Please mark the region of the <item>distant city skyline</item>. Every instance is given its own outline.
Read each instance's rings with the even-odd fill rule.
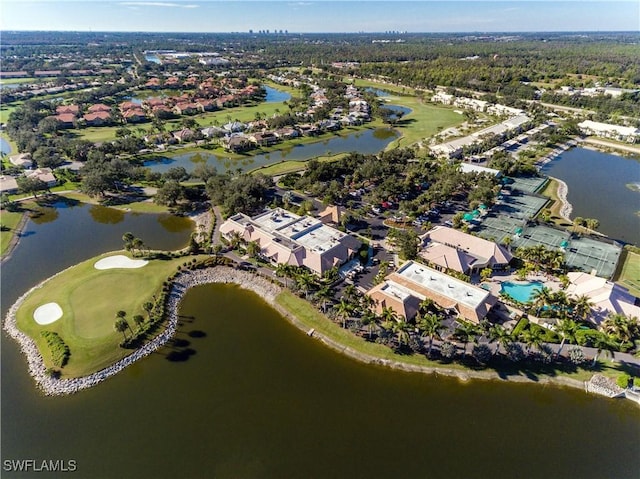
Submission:
[[[269,1],[179,0],[163,1],[141,0],[104,1],[88,0],[1,0],[0,5],[0,30],[106,31],[181,32],[212,32],[287,31],[291,33],[386,32],[517,32],[592,31],[640,31],[640,2],[636,0],[571,0],[565,1],[543,0],[532,1],[520,0],[496,1],[473,0],[465,1],[389,1],[361,0],[339,1]]]

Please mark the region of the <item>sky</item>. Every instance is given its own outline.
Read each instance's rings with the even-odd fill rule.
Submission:
[[[243,32],[265,30],[286,30],[290,32],[383,32],[387,31],[430,32],[628,31],[640,31],[640,0],[511,0],[495,1],[473,0],[461,1],[455,0],[441,1],[419,0],[400,1],[390,0],[351,0],[339,1],[317,0],[253,0],[121,0],[0,0],[0,30],[113,31],[184,32]]]

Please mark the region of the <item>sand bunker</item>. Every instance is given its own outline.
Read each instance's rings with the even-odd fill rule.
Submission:
[[[55,302],[51,302],[40,306],[34,311],[33,315],[34,319],[38,324],[43,325],[51,324],[61,318],[63,314],[61,307]]]
[[[126,256],[122,255],[116,255],[101,259],[95,263],[94,267],[99,270],[103,270],[117,268],[139,268],[144,266],[149,262],[145,260],[135,260],[131,259]]]

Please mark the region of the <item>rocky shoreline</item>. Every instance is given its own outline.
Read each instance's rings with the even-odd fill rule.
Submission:
[[[43,359],[33,339],[20,331],[16,324],[16,313],[28,295],[63,272],[58,273],[32,288],[19,298],[9,309],[3,325],[4,330],[17,341],[27,360],[29,373],[45,395],[64,395],[71,394],[96,385],[119,372],[136,361],[149,355],[167,343],[173,336],[177,328],[179,303],[186,292],[192,287],[204,284],[217,283],[234,283],[245,289],[253,291],[271,304],[275,303],[275,298],[281,290],[278,286],[250,273],[226,267],[217,267],[204,270],[188,271],[179,274],[175,279],[168,298],[166,311],[167,321],[165,330],[128,356],[97,372],[80,378],[64,379],[52,378],[47,373]]]
[[[567,199],[568,190],[568,186],[564,181],[557,178],[554,178],[558,184],[557,193],[558,198],[562,204],[559,211],[559,215],[566,220],[571,221],[570,216],[572,212],[573,208],[571,203]]]
[[[29,372],[45,395],[63,395],[72,394],[96,385],[119,372],[136,361],[149,355],[167,343],[174,335],[178,327],[179,305],[184,295],[190,288],[201,285],[216,283],[225,283],[234,284],[256,293],[288,320],[295,327],[334,350],[360,362],[382,366],[400,370],[453,377],[465,382],[471,379],[507,381],[524,383],[531,382],[564,386],[586,390],[587,386],[583,381],[562,377],[539,378],[535,381],[523,376],[501,377],[497,371],[486,371],[462,370],[451,368],[413,365],[398,361],[383,359],[351,349],[316,331],[308,331],[309,328],[276,302],[276,298],[283,288],[254,273],[223,266],[201,270],[184,271],[176,277],[170,291],[165,312],[167,319],[165,330],[133,353],[102,370],[82,378],[58,379],[48,377],[43,360],[33,340],[17,329],[15,322],[15,313],[27,296],[34,290],[43,286],[47,280],[28,291],[12,305],[4,321],[4,328],[19,344],[27,359]]]

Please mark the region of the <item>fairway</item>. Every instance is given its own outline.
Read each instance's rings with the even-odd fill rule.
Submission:
[[[626,257],[618,282],[629,290],[630,293],[637,297],[640,297],[640,254],[629,251],[626,252]]]
[[[69,362],[62,371],[64,377],[78,377],[100,370],[132,352],[119,346],[124,335],[114,329],[116,315],[119,310],[126,311],[126,319],[132,329],[137,329],[132,317],[138,314],[148,318],[141,305],[160,292],[163,281],[176,270],[177,266],[185,262],[184,258],[165,260],[151,260],[145,267],[134,269],[117,269],[99,270],[94,267],[97,260],[115,254],[109,253],[88,260],[62,272],[31,293],[17,311],[17,324],[19,329],[36,341],[47,366],[50,366],[48,349],[40,333],[45,330],[57,332],[71,350]],[[57,303],[63,311],[63,316],[52,324],[38,325],[32,316],[37,308],[51,302]]]

